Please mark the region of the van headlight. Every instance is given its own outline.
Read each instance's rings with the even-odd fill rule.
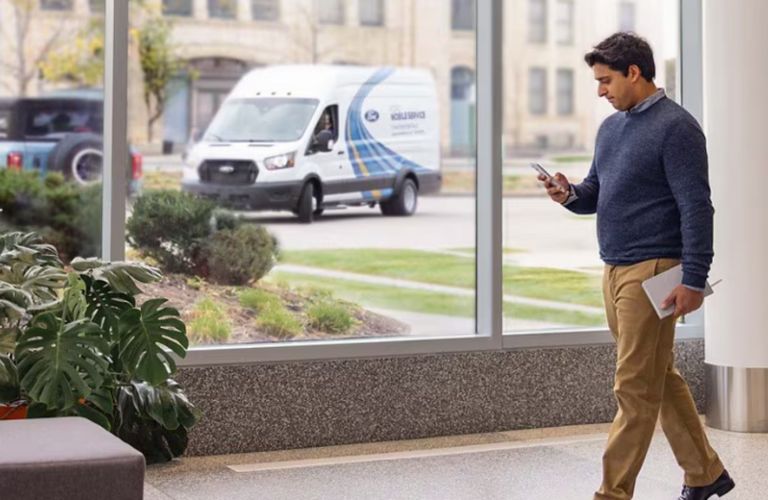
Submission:
[[[264,160],[265,166],[268,170],[274,170],[295,167],[295,152],[292,152],[267,158]]]

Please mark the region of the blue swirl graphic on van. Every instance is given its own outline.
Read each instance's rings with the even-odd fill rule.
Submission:
[[[385,67],[378,70],[362,85],[353,98],[348,111],[345,133],[348,155],[356,177],[393,176],[400,170],[407,167],[415,171],[424,171],[428,169],[405,158],[374,138],[363,122],[363,102],[374,88],[388,77],[394,73],[395,69],[391,67]],[[362,193],[364,199],[374,201],[391,194],[391,189],[377,191],[366,191]]]

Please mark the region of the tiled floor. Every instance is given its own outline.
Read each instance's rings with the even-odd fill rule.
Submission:
[[[243,500],[247,499],[282,500],[353,500],[446,500],[485,499],[566,500],[590,499],[600,480],[600,460],[607,430],[606,424],[498,433],[264,453],[191,458],[148,468],[145,486],[145,500]],[[768,500],[768,434],[747,434],[729,433],[709,429],[709,437],[737,483],[737,488],[727,496],[728,500]],[[658,431],[638,480],[635,495],[636,500],[675,500],[680,491],[682,475],[662,434]]]

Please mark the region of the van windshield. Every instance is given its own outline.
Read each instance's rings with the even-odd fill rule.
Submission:
[[[243,142],[288,142],[298,140],[304,132],[317,106],[319,101],[314,99],[284,98],[250,98],[246,99],[233,99],[225,102],[214,118],[202,139],[208,141]]]

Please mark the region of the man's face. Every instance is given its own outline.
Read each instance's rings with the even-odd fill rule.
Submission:
[[[619,71],[613,70],[604,64],[597,63],[592,66],[595,79],[598,83],[598,97],[605,97],[614,108],[620,111],[624,111],[630,109],[634,104],[634,94],[632,86],[632,71],[626,77]]]

